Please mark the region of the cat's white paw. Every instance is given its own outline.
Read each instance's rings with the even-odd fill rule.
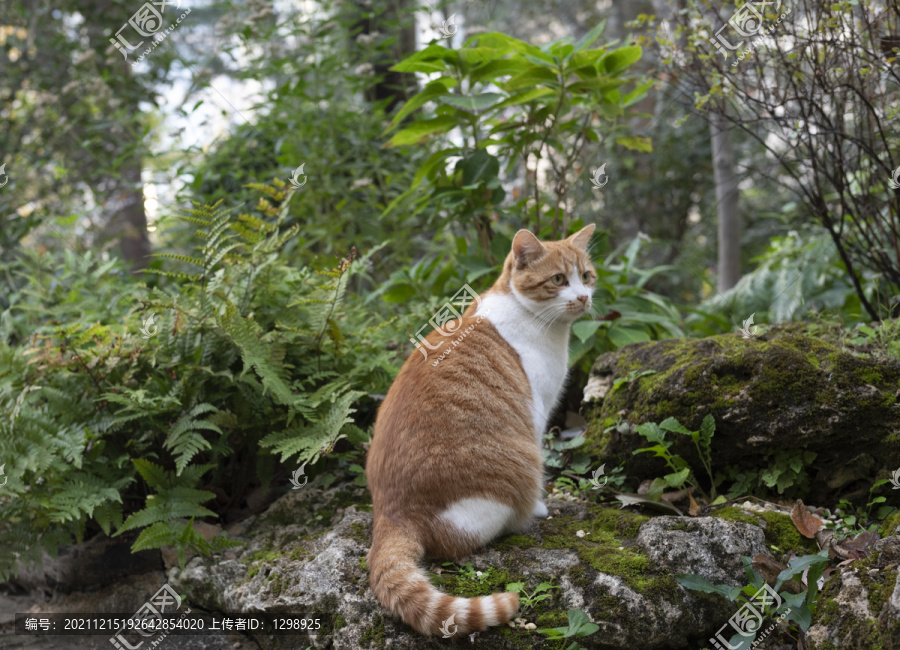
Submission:
[[[546,518],[550,515],[546,505],[540,500],[537,500],[533,512],[533,516],[540,518]]]

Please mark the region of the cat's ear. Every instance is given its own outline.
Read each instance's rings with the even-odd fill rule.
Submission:
[[[547,251],[534,234],[527,230],[518,230],[512,242],[512,250],[513,256],[518,267],[522,268],[530,263],[539,259],[545,255]]]
[[[595,229],[595,224],[590,224],[568,238],[566,241],[575,246],[582,249],[586,252],[590,238]]]

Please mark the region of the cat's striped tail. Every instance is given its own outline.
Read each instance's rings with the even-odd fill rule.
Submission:
[[[384,517],[376,517],[373,535],[373,543],[368,555],[371,588],[382,605],[422,634],[448,637],[464,635],[506,622],[514,616],[519,606],[519,595],[509,592],[474,598],[458,598],[439,592],[428,580],[425,571],[418,565],[424,555],[422,545]]]

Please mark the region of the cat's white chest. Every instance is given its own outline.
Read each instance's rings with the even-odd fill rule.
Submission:
[[[535,427],[535,433],[539,447],[550,416],[560,397],[568,372],[569,324],[557,324],[548,328],[546,323],[541,323],[510,294],[493,293],[484,297],[476,313],[480,315],[484,314],[501,335],[518,353],[531,388],[532,396],[531,409]]]

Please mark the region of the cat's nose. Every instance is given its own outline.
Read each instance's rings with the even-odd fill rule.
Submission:
[[[582,295],[577,298],[582,304],[585,309],[589,306],[590,297],[585,295]]]

